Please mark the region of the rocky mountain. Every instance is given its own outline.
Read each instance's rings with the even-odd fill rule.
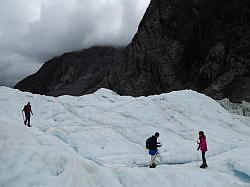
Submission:
[[[15,87],[23,91],[28,91],[34,93],[56,96],[65,95],[74,95],[74,96],[86,94],[91,93],[102,87],[105,87],[106,83],[106,78],[110,72],[112,68],[115,68],[120,60],[123,54],[123,49],[121,48],[117,49],[112,47],[93,47],[88,49],[76,52],[66,53],[61,56],[53,58],[44,64],[38,72],[26,78],[18,83]]]
[[[115,91],[123,95],[131,95],[135,96],[157,94],[174,90],[187,89],[193,89],[206,94],[216,99],[228,98],[234,102],[239,102],[243,100],[250,101],[250,0],[152,0],[139,26],[138,31],[129,45],[124,49],[108,49],[109,52],[99,52],[108,50],[105,48],[93,48],[76,53],[71,53],[72,57],[66,58],[69,54],[53,59],[45,64],[37,73],[25,79],[16,85],[16,88],[33,92],[56,96],[64,94],[77,95],[89,93],[94,91],[100,87],[106,87]],[[105,60],[102,65],[103,58]]]

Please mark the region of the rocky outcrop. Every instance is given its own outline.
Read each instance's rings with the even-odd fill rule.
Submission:
[[[132,41],[127,47],[121,55],[122,50],[113,49],[113,54],[108,55],[107,61],[108,66],[99,64],[102,60],[102,56],[79,56],[74,58],[74,61],[80,61],[83,67],[94,66],[86,62],[93,58],[98,62],[95,71],[77,71],[85,68],[76,68],[72,60],[66,65],[66,61],[60,65],[56,65],[61,69],[56,75],[50,75],[49,66],[43,67],[38,74],[43,75],[48,74],[53,77],[44,83],[39,82],[31,82],[23,81],[16,86],[16,88],[45,94],[56,95],[66,94],[77,95],[89,93],[100,87],[105,87],[113,90],[123,95],[131,95],[136,96],[157,94],[174,90],[187,89],[192,89],[206,94],[217,100],[227,98],[234,102],[239,102],[243,100],[250,101],[250,0],[152,0],[140,24],[137,32]],[[61,66],[67,66],[70,71],[63,72]],[[34,88],[28,89],[29,84],[37,85]],[[58,62],[62,62],[63,55]],[[35,79],[31,76],[28,80]],[[85,77],[83,82],[81,77]],[[114,58],[109,55],[114,55]]]
[[[186,57],[187,49],[193,33],[193,26],[197,21],[198,17],[198,13],[188,1],[152,0],[150,5],[144,17],[139,26],[139,29],[132,42],[127,48],[125,52],[125,57],[118,72],[115,72],[116,79],[119,79],[118,84],[115,88],[121,94],[126,94],[135,96],[157,94],[164,92],[186,88],[187,70],[189,67]]]
[[[54,58],[45,63],[37,73],[26,78],[18,83],[15,87],[23,91],[28,91],[34,93],[56,96],[65,95],[81,95],[91,93],[102,87],[105,87],[107,81],[105,77],[108,77],[111,69],[116,67],[122,56],[123,52],[122,48],[118,49],[111,47],[93,47],[88,49],[76,52],[66,53],[59,57]]]
[[[207,94],[215,99],[229,98],[235,102],[243,100],[250,100],[250,62],[250,0],[244,0],[151,0],[151,3],[146,13],[132,42],[127,48],[125,52],[125,57],[118,71],[114,72],[114,78],[111,80],[118,80],[119,84],[114,86],[114,90],[121,94],[136,95],[134,96],[155,94],[187,88],[190,88]]]

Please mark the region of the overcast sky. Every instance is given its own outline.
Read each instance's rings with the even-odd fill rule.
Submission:
[[[46,61],[53,57],[66,52],[78,50],[95,45],[113,45],[117,46],[126,45],[130,42],[136,32],[140,21],[150,1],[151,0],[0,0],[0,85],[14,86],[20,80],[28,75],[35,73],[41,66]]]

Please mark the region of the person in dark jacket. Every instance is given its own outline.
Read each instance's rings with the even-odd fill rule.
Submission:
[[[157,154],[158,154],[158,147],[161,147],[161,145],[158,141],[157,143],[157,139],[158,139],[160,135],[157,131],[153,136],[148,139],[148,143],[149,155],[151,156],[149,164],[150,166],[150,168],[155,168],[156,166],[155,162]]]
[[[31,127],[30,123],[30,119],[31,113],[33,116],[33,113],[31,107],[30,102],[28,102],[27,105],[25,105],[22,111],[23,112],[25,113],[25,117],[24,124],[27,125],[29,126],[27,127]]]
[[[202,160],[203,162],[201,166],[200,167],[200,168],[204,168],[208,167],[206,161],[205,154],[208,149],[207,150],[206,136],[205,136],[203,131],[200,131],[199,134],[199,141],[197,142],[199,145],[198,149],[196,150],[201,150],[202,154]]]

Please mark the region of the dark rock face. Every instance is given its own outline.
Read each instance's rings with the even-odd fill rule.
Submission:
[[[37,73],[26,78],[17,84],[15,87],[23,91],[28,91],[34,93],[56,96],[65,95],[81,95],[91,93],[102,87],[106,86],[106,81],[105,77],[108,77],[111,68],[115,68],[118,62],[122,56],[123,49],[118,49],[111,47],[93,47],[82,51],[63,54],[62,56],[53,58],[53,59],[45,63]]]
[[[127,48],[125,52],[125,57],[123,60],[121,67],[118,72],[113,74],[121,75],[118,86],[113,90],[117,90],[122,94],[134,95],[136,96],[143,95],[158,94],[164,92],[186,88],[186,84],[185,79],[187,75],[185,68],[189,67],[186,61],[187,46],[192,37],[193,29],[193,25],[197,19],[197,11],[195,11],[191,3],[180,0],[181,1],[159,0],[152,0],[150,5],[144,17],[139,26],[139,29],[132,42]]]
[[[243,100],[250,100],[250,26],[250,0],[244,0],[151,0],[151,3],[143,19],[140,24],[139,29],[132,42],[127,48],[125,52],[125,56],[118,72],[113,73],[115,80],[119,80],[113,89],[121,94],[136,95],[134,96],[155,94],[187,88],[190,88],[206,94],[216,99],[230,98],[232,101],[237,102]]]
[[[131,95],[135,96],[157,94],[174,90],[186,89],[190,88],[206,94],[216,99],[230,98],[231,101],[238,102],[243,100],[250,101],[250,0],[152,0],[139,26],[138,31],[132,41],[123,52],[123,49],[105,48],[93,48],[76,53],[70,53],[54,59],[48,62],[35,74],[18,83],[15,87],[24,90],[43,94],[56,96],[65,94],[76,95],[80,95],[93,92],[100,87],[105,87],[113,90],[123,95]]]

